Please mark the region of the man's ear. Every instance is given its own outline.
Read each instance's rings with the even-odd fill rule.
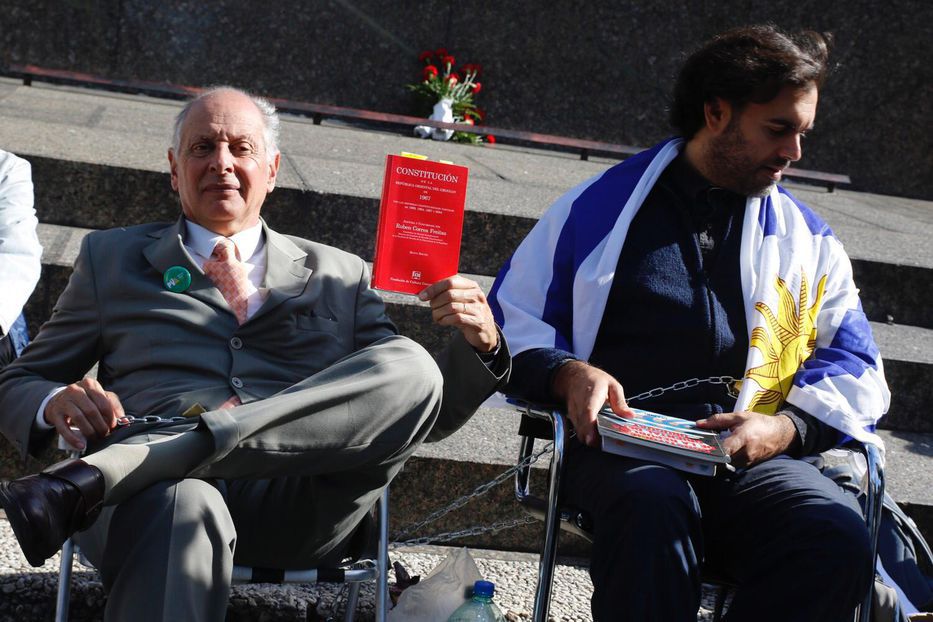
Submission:
[[[267,191],[272,192],[274,188],[277,177],[277,173],[280,162],[280,153],[276,153],[273,159],[269,164],[269,176],[267,182]]]
[[[714,98],[704,103],[704,113],[706,126],[713,135],[719,135],[729,126],[733,112],[733,108],[730,102],[721,98]]]
[[[168,159],[170,164],[171,184],[173,190],[178,191],[177,163],[174,156],[173,149],[170,148],[167,153]]]

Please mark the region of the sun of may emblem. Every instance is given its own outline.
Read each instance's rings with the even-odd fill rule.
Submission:
[[[756,302],[755,309],[765,318],[765,325],[753,328],[750,345],[760,351],[764,359],[762,364],[747,371],[746,378],[755,380],[762,389],[753,396],[747,409],[773,415],[782,403],[790,390],[794,376],[802,362],[810,356],[815,346],[817,332],[816,319],[822,302],[826,281],[826,274],[820,278],[812,305],[806,276],[802,271],[799,295],[799,300],[795,300],[785,281],[780,278],[776,278],[776,288],[779,296],[777,314],[764,302]]]

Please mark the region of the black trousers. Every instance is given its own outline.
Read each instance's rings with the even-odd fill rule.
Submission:
[[[570,439],[561,491],[562,501],[589,512],[595,524],[590,573],[595,587],[591,608],[596,621],[695,622],[700,601],[701,565],[733,580],[738,586],[726,618],[730,622],[848,622],[872,580],[868,532],[856,501],[810,463],[781,456],[732,475],[727,479],[688,475],[671,468],[608,454]]]

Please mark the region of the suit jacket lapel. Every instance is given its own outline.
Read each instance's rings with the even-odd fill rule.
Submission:
[[[307,254],[287,238],[270,229],[263,220],[262,224],[265,234],[267,258],[264,285],[268,290],[268,296],[265,302],[249,321],[253,321],[282,303],[303,293],[309,281],[312,271],[304,265],[303,261]]]
[[[182,266],[190,272],[192,280],[190,287],[184,293],[200,300],[212,306],[229,310],[229,306],[211,280],[202,272],[183,246],[184,218],[179,218],[175,223],[163,229],[150,234],[155,240],[142,251],[144,255],[151,265],[163,275],[171,266]]]

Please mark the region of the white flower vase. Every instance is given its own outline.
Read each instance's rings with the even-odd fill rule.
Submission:
[[[453,100],[448,98],[443,98],[434,105],[432,114],[428,118],[432,120],[441,121],[450,123],[454,122],[454,118],[452,108]],[[425,138],[431,137],[435,140],[444,141],[450,140],[453,135],[454,131],[449,129],[435,128],[429,126],[419,125],[414,128],[414,132],[418,137]]]

